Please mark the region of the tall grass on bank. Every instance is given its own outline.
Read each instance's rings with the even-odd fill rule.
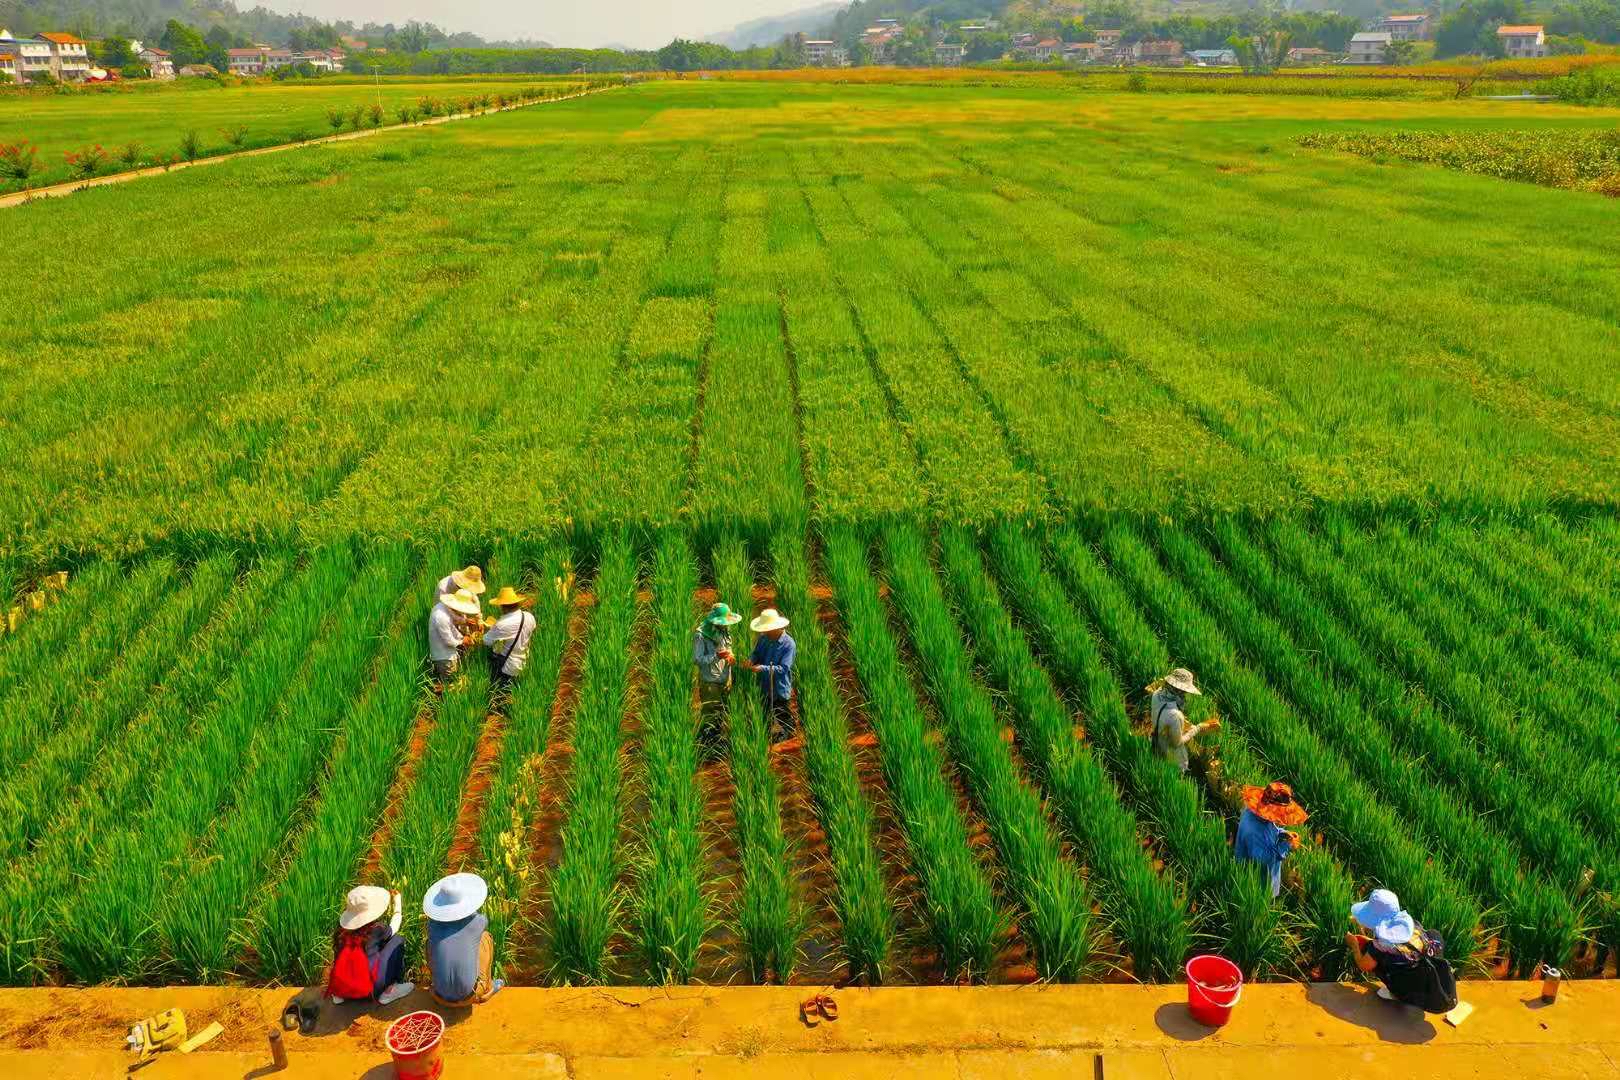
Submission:
[[[594,588],[596,607],[584,661],[581,688],[573,726],[573,766],[561,830],[562,856],[550,879],[552,979],[562,984],[603,983],[610,973],[609,943],[621,928],[623,855],[620,845],[622,774],[621,751],[622,725],[628,698],[632,637],[636,620],[637,559],[630,539],[620,534],[603,543]]]
[[[733,810],[741,878],[734,917],[752,981],[787,983],[799,960],[799,943],[805,929],[806,913],[792,874],[796,855],[784,832],[778,779],[770,764],[770,743],[761,697],[751,674],[736,668],[724,727],[733,789]],[[753,613],[753,576],[744,543],[732,537],[716,547],[713,562],[719,596],[746,618]],[[746,624],[740,624],[733,632],[733,647],[739,658],[749,655]],[[801,716],[805,715],[803,680],[804,646],[800,646],[800,690]],[[804,614],[796,612],[795,630],[801,640]]]

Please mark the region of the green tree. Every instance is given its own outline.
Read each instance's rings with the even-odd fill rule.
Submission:
[[[160,40],[160,47],[170,53],[174,64],[178,67],[205,61],[209,49],[202,35],[194,28],[175,19],[170,19],[167,24]]]
[[[1446,57],[1474,53],[1485,55],[1497,55],[1501,50],[1494,31],[1503,24],[1522,22],[1525,18],[1520,0],[1465,0],[1459,8],[1441,20],[1436,33],[1436,57]]]
[[[137,62],[131,47],[131,43],[128,38],[113,36],[102,40],[96,50],[96,60],[102,67],[122,69]]]
[[[1409,40],[1392,40],[1384,49],[1384,63],[1394,66],[1408,66],[1415,60],[1418,48],[1416,42]]]

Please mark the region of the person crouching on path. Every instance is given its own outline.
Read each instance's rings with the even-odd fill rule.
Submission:
[[[1264,787],[1246,786],[1243,790],[1244,809],[1239,821],[1234,848],[1234,858],[1239,862],[1248,861],[1260,864],[1268,874],[1273,898],[1280,894],[1282,863],[1300,843],[1298,835],[1287,831],[1286,826],[1303,824],[1308,818],[1308,813],[1295,797],[1290,786],[1280,782],[1274,782]]]
[[[695,629],[693,639],[693,662],[697,670],[700,707],[700,740],[711,746],[716,739],[732,683],[732,666],[735,660],[730,628],[741,621],[742,615],[733,612],[726,603],[715,603]]]
[[[1199,724],[1189,724],[1184,713],[1185,700],[1188,695],[1201,695],[1191,672],[1184,668],[1178,668],[1146,688],[1152,692],[1150,709],[1153,727],[1153,745],[1156,752],[1176,764],[1184,775],[1188,771],[1189,759],[1187,745],[1202,732],[1219,728],[1219,720],[1214,718]]]
[[[494,623],[482,636],[483,643],[490,648],[489,660],[491,686],[498,691],[506,691],[525,667],[530,638],[535,628],[535,619],[522,609],[527,598],[517,592],[510,586],[504,586],[493,601],[501,613]],[[498,648],[502,643],[506,643],[505,648]]]
[[[794,725],[790,707],[793,689],[793,670],[796,657],[796,642],[785,631],[791,622],[773,608],[768,608],[750,622],[750,629],[760,636],[746,665],[747,669],[757,674],[760,688],[765,701],[767,722],[771,725],[773,743],[783,741],[791,734]]]
[[[487,930],[489,920],[479,910],[487,896],[487,884],[475,873],[457,873],[441,879],[428,889],[423,901],[423,911],[428,919],[427,958],[431,973],[432,996],[443,1006],[456,1007],[483,1003],[500,990],[505,983],[492,978],[494,942]]]
[[[402,917],[400,894],[375,886],[358,886],[349,892],[333,940],[334,959],[326,980],[326,991],[334,1005],[349,1000],[373,1000],[386,1006],[412,992],[415,984],[403,980],[405,961],[402,938],[399,934]]]
[[[1401,906],[1397,895],[1388,889],[1373,890],[1366,901],[1351,906],[1351,919],[1371,933],[1370,938],[1354,933],[1346,934],[1346,943],[1357,967],[1365,973],[1377,975],[1383,984],[1377,991],[1378,998],[1420,1008],[1429,1013],[1447,1013],[1457,1006],[1456,978],[1444,954],[1444,944],[1439,935],[1422,928]]]
[[[430,613],[428,629],[429,657],[436,691],[441,691],[458,669],[462,650],[472,645],[476,638],[466,630],[457,616],[478,616],[479,606],[472,594],[464,589],[453,593],[443,593]]]

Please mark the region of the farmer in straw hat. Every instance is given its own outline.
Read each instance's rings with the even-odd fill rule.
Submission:
[[[790,705],[793,691],[793,669],[796,657],[796,642],[785,631],[791,622],[773,608],[768,608],[750,622],[750,629],[760,636],[749,659],[743,666],[757,674],[760,688],[765,699],[767,719],[772,728],[772,741],[783,741],[794,728]]]
[[[1184,713],[1185,700],[1188,695],[1202,695],[1191,672],[1184,668],[1178,668],[1146,687],[1152,693],[1150,712],[1153,728],[1153,746],[1158,753],[1177,764],[1183,774],[1187,773],[1189,762],[1187,744],[1204,731],[1218,729],[1219,719],[1212,718],[1200,724],[1189,724]]]
[[[333,962],[326,977],[326,991],[334,1005],[349,1000],[374,1000],[384,1006],[413,992],[414,983],[403,981],[405,962],[402,938],[399,934],[402,919],[401,894],[376,886],[357,886],[349,892],[333,938]]]
[[[476,598],[482,596],[486,591],[486,586],[480,566],[470,565],[460,570],[455,570],[440,580],[436,588],[437,594],[451,593],[464,588]]]
[[[462,650],[471,646],[477,639],[456,616],[476,617],[479,613],[479,605],[473,594],[463,588],[456,591],[440,594],[438,602],[430,612],[428,628],[429,657],[436,688],[440,690],[457,670]]]
[[[431,973],[432,994],[443,1006],[454,1007],[483,1003],[502,989],[504,982],[491,978],[495,944],[488,931],[488,918],[479,911],[488,893],[487,884],[476,873],[456,873],[440,879],[426,891],[422,908],[428,920],[427,958]]]
[[[701,721],[701,736],[705,742],[712,742],[716,734],[732,684],[732,666],[735,660],[730,628],[741,622],[742,617],[723,602],[716,602],[693,631],[693,662],[697,670]]]
[[[1376,993],[1380,999],[1414,1006],[1432,1013],[1446,1013],[1457,1006],[1455,974],[1444,957],[1444,944],[1439,935],[1424,929],[1402,908],[1395,893],[1387,889],[1376,889],[1366,900],[1351,906],[1352,921],[1371,933],[1369,937],[1352,932],[1345,937],[1353,961],[1362,972],[1377,975],[1383,983]]]
[[[530,639],[535,627],[535,619],[522,608],[528,599],[509,586],[504,586],[493,601],[502,613],[483,635],[483,643],[491,649],[489,658],[491,686],[498,690],[506,690],[524,668]],[[497,647],[502,643],[507,643],[504,649]]]
[[[1247,861],[1260,864],[1268,873],[1273,897],[1280,895],[1282,863],[1300,843],[1299,836],[1286,830],[1285,826],[1304,824],[1309,815],[1297,800],[1289,784],[1274,782],[1264,786],[1245,786],[1242,793],[1245,807],[1239,822],[1234,847],[1234,858],[1239,862]]]

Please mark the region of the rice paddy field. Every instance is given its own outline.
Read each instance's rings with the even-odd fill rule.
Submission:
[[[0,588],[23,598],[0,645],[0,980],[11,984],[315,980],[346,888],[363,879],[415,895],[448,870],[483,873],[500,969],[527,983],[1176,980],[1192,952],[1221,951],[1255,978],[1332,978],[1344,971],[1348,904],[1370,886],[1392,887],[1470,975],[1526,975],[1540,962],[1610,978],[1620,937],[1620,519],[1616,205],[1598,195],[1302,147],[1297,135],[1332,131],[1600,129],[1615,112],[1494,102],[1067,92],[1061,87],[678,81],[165,176],[6,211],[13,250],[93,252],[87,270],[8,277],[0,436]],[[749,612],[774,605],[794,620],[800,735],[773,748],[755,695],[735,693],[718,750],[699,745],[690,646],[697,615],[717,597]],[[509,701],[493,703],[481,658],[438,698],[421,674],[433,582],[468,561],[536,598],[529,668]],[[1229,855],[1243,785],[1286,779],[1312,813],[1280,895]],[[1186,665],[1205,688],[1192,717],[1220,716],[1185,778],[1148,748],[1144,685]]]

